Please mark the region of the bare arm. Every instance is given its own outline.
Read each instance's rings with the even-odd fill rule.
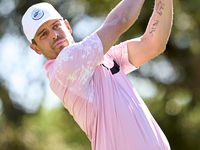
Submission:
[[[109,14],[101,28],[97,30],[97,33],[103,45],[104,54],[111,48],[120,36],[122,34],[131,27],[138,17],[141,9],[144,2],[144,0],[122,0]]]
[[[173,7],[172,0],[155,0],[155,4],[153,13],[151,17],[146,30],[143,36],[139,38],[128,41],[128,50],[129,60],[134,66],[138,67],[158,55],[164,51],[171,31],[173,15]]]

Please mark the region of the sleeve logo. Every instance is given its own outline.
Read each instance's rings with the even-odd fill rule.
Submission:
[[[44,12],[42,10],[38,9],[34,9],[32,12],[31,16],[33,20],[37,20],[41,19],[44,15]]]

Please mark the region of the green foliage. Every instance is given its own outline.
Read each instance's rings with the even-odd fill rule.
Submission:
[[[26,139],[27,145],[27,149],[33,150],[42,149],[42,150],[67,149],[65,150],[72,149],[77,150],[81,149],[85,150],[90,148],[90,143],[85,134],[80,128],[74,121],[70,114],[69,116],[69,112],[60,108],[58,109],[54,109],[49,112],[47,112],[43,110],[41,110],[37,116],[31,116],[33,117],[25,116],[24,119],[24,123],[23,123],[26,128],[28,137]]]
[[[58,149],[63,150],[61,149],[72,150],[70,149],[77,150],[86,150],[90,149],[90,143],[85,134],[80,128],[74,121],[71,115],[64,109],[60,108],[58,109],[54,109],[50,111],[45,111],[47,110],[42,109],[36,114],[25,114],[20,125],[13,124],[11,121],[6,120],[5,116],[1,115],[0,119],[1,119],[0,129],[1,133],[0,140],[0,149],[5,150],[19,149],[20,150],[54,150]]]

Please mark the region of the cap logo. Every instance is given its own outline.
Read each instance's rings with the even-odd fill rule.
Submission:
[[[44,12],[42,10],[38,9],[34,9],[32,12],[31,16],[33,20],[37,20],[41,19],[44,15]]]

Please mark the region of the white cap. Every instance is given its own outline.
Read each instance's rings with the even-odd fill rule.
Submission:
[[[55,9],[51,4],[44,2],[43,3],[39,3],[32,6],[27,10],[22,18],[22,22],[23,30],[26,36],[30,43],[34,37],[39,27],[44,23],[50,20],[57,19],[63,19],[62,17]]]

